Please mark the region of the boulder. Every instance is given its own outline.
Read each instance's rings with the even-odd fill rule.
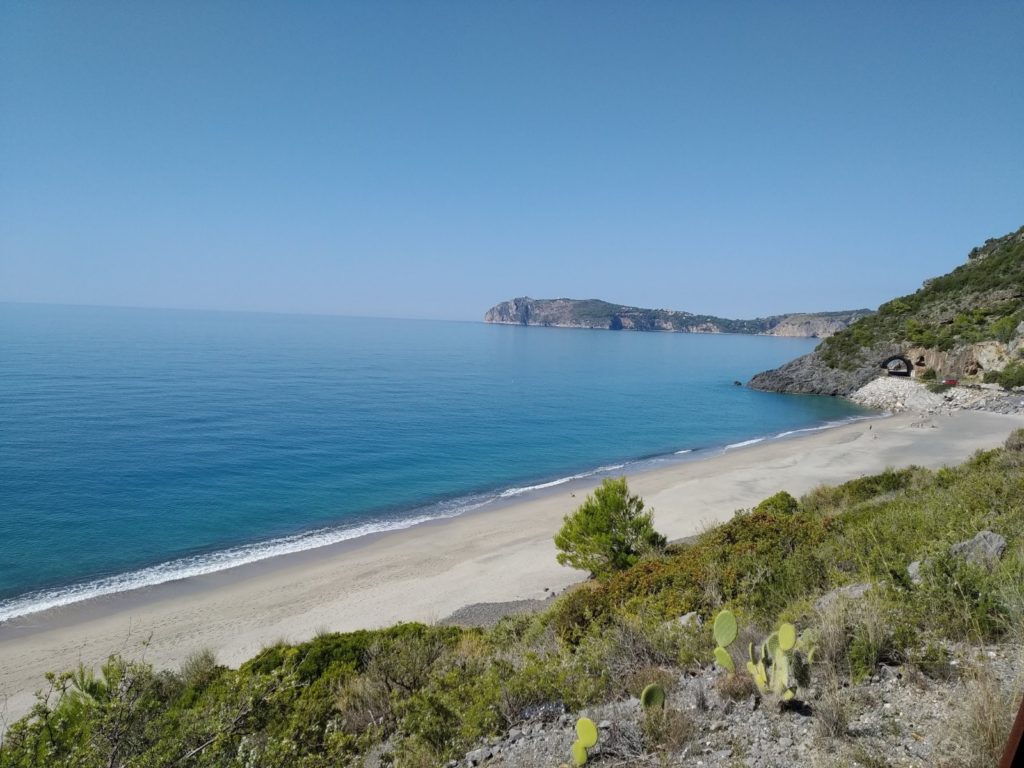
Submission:
[[[990,567],[994,566],[1001,558],[1006,548],[1007,544],[1004,537],[991,531],[985,530],[976,534],[974,538],[956,543],[950,549],[951,555],[963,557],[969,563]]]
[[[834,589],[818,598],[814,605],[819,612],[825,611],[838,601],[843,600],[856,600],[862,598],[874,585],[871,583],[856,583],[847,585]]]
[[[703,621],[699,614],[695,611],[692,611],[676,619],[679,625],[685,627],[700,627],[703,625]]]
[[[910,563],[907,568],[907,572],[911,583],[917,585],[922,582],[922,576],[920,575],[921,561],[917,560]]]

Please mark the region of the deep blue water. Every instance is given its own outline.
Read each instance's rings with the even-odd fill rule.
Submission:
[[[0,619],[93,594],[159,581],[465,510],[522,488],[639,459],[690,449],[709,449],[861,414],[844,400],[759,393],[732,384],[814,348],[814,340],[735,336],[581,331],[448,322],[0,304]]]

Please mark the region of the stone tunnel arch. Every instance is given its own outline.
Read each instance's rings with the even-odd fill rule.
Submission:
[[[886,370],[888,376],[902,376],[906,377],[910,376],[913,370],[913,366],[909,359],[902,355],[893,355],[882,362],[880,367]]]

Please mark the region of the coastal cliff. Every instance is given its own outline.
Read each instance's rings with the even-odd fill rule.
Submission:
[[[817,313],[797,313],[744,320],[731,319],[672,310],[639,308],[597,300],[557,299],[536,299],[521,297],[495,305],[485,313],[484,320],[489,323],[590,329],[678,332],[687,333],[728,333],[827,338],[844,329],[857,320],[872,313],[866,309]]]
[[[862,318],[827,338],[814,352],[752,377],[748,385],[759,390],[810,394],[849,395],[883,373],[880,364],[892,355],[901,355],[911,364],[911,376],[925,380],[950,378],[969,383],[998,383],[1009,388],[1024,376],[1024,226],[1011,234],[990,240],[969,252],[967,262],[946,275],[926,281],[918,291],[883,304],[876,313]]]

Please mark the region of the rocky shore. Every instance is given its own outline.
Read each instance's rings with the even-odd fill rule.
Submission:
[[[797,358],[775,369],[759,373],[749,380],[748,386],[758,390],[783,393],[847,396],[865,385],[879,375],[879,366],[875,363],[860,365],[849,370],[833,368],[824,364],[818,350]],[[870,357],[882,360],[892,352],[887,348]]]
[[[909,378],[883,376],[872,380],[849,395],[850,400],[865,407],[893,413],[908,411],[929,414],[945,413],[955,410],[972,410],[1006,414],[1024,414],[1024,391],[1008,392],[994,385],[960,386],[931,389],[925,384]]]

